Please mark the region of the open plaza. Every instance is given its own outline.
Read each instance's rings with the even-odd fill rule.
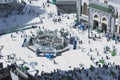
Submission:
[[[108,37],[108,34],[98,32],[97,30],[90,29],[88,28],[88,24],[81,23],[80,25],[76,25],[77,14],[75,13],[67,14],[69,13],[60,13],[60,15],[58,15],[56,5],[52,4],[52,0],[48,0],[50,2],[48,3],[47,4],[47,0],[23,0],[25,2],[25,6],[20,14],[10,15],[9,16],[0,18],[0,73],[0,80],[120,80],[120,45],[119,41],[116,42],[115,40]],[[10,73],[10,75],[8,74],[6,73]],[[8,72],[4,72],[7,71],[8,69]],[[10,77],[12,78],[7,78]]]

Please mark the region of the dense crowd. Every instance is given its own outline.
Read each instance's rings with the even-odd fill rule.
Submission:
[[[42,70],[41,75],[37,75],[37,74],[35,75],[36,79],[37,80],[120,80],[120,67],[119,65],[115,65],[114,61],[113,63],[104,63],[105,60],[110,59],[110,57],[106,55],[106,57],[101,56],[99,51],[96,47],[93,51],[93,48],[90,48],[88,52],[85,53],[90,57],[91,62],[92,60],[93,62],[96,66],[91,65],[89,69],[85,69],[84,65],[81,65],[80,63],[80,67],[72,69],[73,70],[64,71],[57,69],[50,73],[47,73],[43,71]],[[47,14],[49,15],[48,16],[50,16],[52,21],[54,22],[52,23],[58,23],[56,22],[61,23],[62,21],[63,16],[64,18],[66,17],[69,21],[70,17],[68,15],[64,15],[58,16],[55,14],[51,12]],[[33,14],[38,17],[39,16],[39,12],[37,12],[33,9],[32,8],[28,9],[26,6],[23,11],[22,10],[21,15],[27,14],[32,15],[30,14],[34,15]],[[110,52],[110,48],[107,46],[106,45],[103,49],[103,53],[105,53]],[[95,39],[99,39],[101,38],[100,36],[96,36],[96,33],[93,38],[93,41],[97,40]],[[116,52],[116,48],[114,45],[112,49],[112,53],[115,53]],[[80,45],[84,43],[84,41],[82,40],[77,41],[79,42],[80,47],[83,47]],[[94,51],[96,51],[93,53],[97,54],[97,58],[96,58],[93,56],[95,55],[91,53]],[[15,22],[19,20],[15,17],[13,20],[13,22]],[[99,62],[95,60],[99,58],[98,57],[102,60]],[[9,25],[8,22],[5,20],[2,21],[5,23],[7,23],[7,25]],[[43,8],[44,8],[47,6],[45,5],[47,4],[43,3]],[[11,36],[11,38],[14,38],[15,37],[12,33]],[[32,4],[32,0],[29,0],[29,3]],[[89,39],[88,43],[91,44],[91,42]],[[54,61],[54,64],[57,65],[56,63],[58,63]],[[43,16],[42,18],[42,22],[44,20]],[[110,39],[109,37],[107,41],[111,40]],[[23,36],[25,35],[21,35],[21,39]],[[103,63],[104,64],[99,64],[100,62]],[[84,50],[80,48],[83,52]],[[88,25],[87,28],[84,30],[88,29]],[[71,25],[69,26],[72,26],[72,22]],[[74,14],[73,17],[75,17]],[[44,25],[43,28],[44,30]],[[48,5],[47,8],[48,7],[49,7]],[[50,17],[46,17],[48,18]],[[92,32],[91,34],[93,34]],[[71,34],[70,35],[71,37]]]
[[[101,66],[103,67],[96,68],[92,66],[88,69],[84,69],[84,66],[82,66],[79,68],[75,68],[72,70],[66,71],[62,71],[58,69],[53,71],[54,72],[49,73],[41,72],[41,76],[35,78],[38,80],[120,80],[120,66],[118,65],[116,65],[109,67],[106,65]]]

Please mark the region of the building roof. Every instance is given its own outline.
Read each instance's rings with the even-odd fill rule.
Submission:
[[[7,3],[16,2],[18,0],[0,0],[0,3]]]
[[[58,1],[78,1],[76,0],[55,0]]]
[[[57,2],[56,0],[56,5],[72,5],[70,6],[75,5],[76,5],[76,0],[58,0]]]
[[[93,3],[89,4],[89,7],[91,7],[99,10],[107,13],[114,13],[111,9],[97,4]]]

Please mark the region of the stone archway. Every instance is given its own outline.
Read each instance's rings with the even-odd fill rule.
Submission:
[[[93,29],[98,29],[98,22],[99,21],[95,20],[93,22]]]
[[[87,3],[84,3],[83,6],[83,13],[84,15],[88,15]]]
[[[102,24],[102,28],[101,32],[105,32],[106,34],[107,30],[107,24],[103,23]]]

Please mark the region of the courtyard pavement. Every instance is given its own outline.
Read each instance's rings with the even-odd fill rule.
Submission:
[[[4,66],[8,66],[6,65],[11,63],[7,61],[7,55],[14,54],[16,54],[17,59],[20,59],[26,62],[26,66],[30,67],[29,73],[33,75],[35,74],[34,70],[39,70],[39,76],[43,70],[45,72],[50,72],[55,70],[53,69],[59,69],[65,71],[69,70],[73,70],[74,68],[78,68],[82,67],[79,65],[81,64],[87,69],[92,65],[96,67],[96,68],[99,66],[96,66],[95,62],[101,60],[99,59],[103,59],[104,60],[106,64],[110,63],[114,65],[120,65],[120,47],[119,43],[117,44],[112,40],[108,42],[107,41],[106,37],[101,37],[101,39],[98,39],[95,41],[91,39],[88,39],[88,31],[83,31],[78,29],[72,28],[72,26],[76,17],[74,16],[77,14],[63,14],[63,16],[60,16],[62,21],[60,22],[55,22],[55,23],[51,20],[54,18],[58,18],[55,5],[49,4],[49,7],[45,6],[45,9],[44,7],[45,12],[44,13],[40,15],[42,19],[43,23],[35,24],[39,27],[35,29],[33,29],[25,30],[23,33],[19,31],[18,33],[12,33],[0,36],[0,45],[2,45],[4,46],[2,50],[1,51],[1,55],[5,56],[1,59],[0,60],[4,62]],[[74,49],[68,50],[70,51],[63,52],[61,56],[57,56],[57,57],[53,59],[49,59],[45,57],[37,57],[35,53],[31,51],[27,48],[26,47],[22,47],[22,43],[23,43],[25,36],[23,35],[31,35],[31,30],[34,34],[37,29],[42,28],[44,27],[45,29],[54,30],[56,29],[61,30],[59,29],[63,28],[67,29],[70,32],[72,36],[77,36],[79,39],[77,45],[77,49],[73,50]],[[10,29],[18,24],[21,25],[25,25],[31,23],[35,23],[40,21],[40,18],[32,15],[31,16],[26,14],[27,15],[21,16],[17,15],[8,17],[9,18],[1,18],[0,21],[0,30],[7,29],[8,29],[7,26]],[[114,46],[115,46],[117,53],[117,55],[112,57],[110,53],[105,54],[104,52],[104,48],[105,46],[109,46],[112,51]],[[41,5],[38,7],[42,7],[42,1],[44,2],[44,0],[39,0],[37,2],[33,1],[31,2],[33,3],[29,5],[36,6]],[[34,66],[28,65],[32,62],[37,62],[38,64]],[[53,16],[49,18],[48,15],[49,12],[53,13]],[[9,25],[6,24],[1,21],[5,20],[9,22]],[[14,22],[12,21],[16,16],[17,20],[18,21]],[[83,44],[79,44],[79,40],[83,40]],[[95,31],[93,31],[93,34],[97,34]],[[107,56],[111,59],[106,59],[106,57]],[[94,57],[94,60],[91,60],[91,55],[93,59]],[[53,64],[55,60],[57,64]],[[108,78],[104,80],[112,80]],[[17,64],[21,64],[17,61],[16,60]],[[90,52],[90,49],[92,49],[92,52]],[[68,19],[68,17],[69,15],[70,19]],[[104,35],[102,34],[98,34],[99,35]],[[13,36],[11,39],[11,35]],[[21,39],[21,35],[23,36]],[[28,4],[30,3],[28,2],[27,2]],[[33,26],[31,25],[30,25],[28,26]],[[96,53],[99,52],[99,54]],[[41,4],[39,4],[40,2]],[[90,40],[90,44],[89,42]],[[25,18],[22,18],[23,17]],[[30,18],[32,19],[29,19]],[[25,22],[26,21],[28,22]],[[11,62],[12,64],[12,61]]]

